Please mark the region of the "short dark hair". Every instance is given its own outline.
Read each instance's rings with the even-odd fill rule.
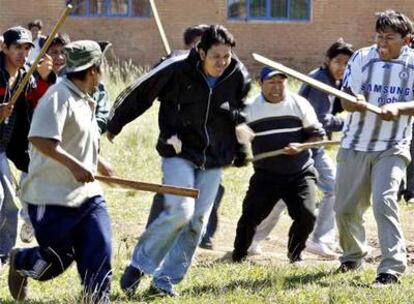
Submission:
[[[186,28],[183,35],[184,44],[187,46],[189,46],[193,43],[196,38],[201,37],[205,30],[209,28],[210,27],[206,24],[199,24],[201,25],[197,25]]]
[[[341,54],[347,55],[351,57],[353,55],[354,51],[353,46],[350,44],[345,42],[342,37],[330,46],[326,52],[326,57],[330,59],[332,59]]]
[[[37,28],[42,29],[43,27],[43,22],[39,19],[35,19],[37,20],[34,20],[28,23],[28,27],[29,31],[32,27],[39,27]]]
[[[71,80],[75,79],[80,80],[85,80],[86,78],[86,76],[89,70],[93,69],[97,70],[98,73],[102,73],[101,62],[99,62],[88,68],[84,70],[76,72],[66,73],[66,77]]]
[[[211,25],[205,30],[197,47],[198,49],[202,49],[206,53],[213,45],[218,44],[224,44],[230,46],[231,48],[235,47],[236,43],[233,36],[224,26],[220,25]]]
[[[385,32],[386,28],[390,28],[394,31],[399,33],[403,37],[408,36],[406,35],[412,34],[413,30],[413,26],[411,21],[408,17],[401,13],[393,10],[385,10],[387,11],[377,13],[376,16],[377,16],[376,27],[375,25],[376,32]]]
[[[68,34],[64,33],[58,33],[52,41],[47,51],[49,51],[50,48],[55,45],[60,45],[64,46],[69,43],[70,43],[70,38]],[[48,38],[47,36],[46,41]]]

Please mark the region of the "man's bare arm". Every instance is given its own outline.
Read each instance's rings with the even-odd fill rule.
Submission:
[[[43,154],[48,157],[53,159],[69,169],[77,181],[85,183],[94,181],[94,177],[92,172],[86,168],[75,158],[69,154],[62,148],[57,140],[47,138],[35,137],[28,138],[33,145],[33,146]]]

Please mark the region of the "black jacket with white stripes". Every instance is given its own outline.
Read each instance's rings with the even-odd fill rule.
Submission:
[[[230,165],[240,148],[235,133],[235,126],[245,120],[240,114],[244,107],[244,99],[250,87],[250,77],[244,66],[238,59],[233,57],[229,66],[218,80],[214,88],[210,88],[201,69],[201,61],[197,51],[193,48],[190,53],[168,58],[123,91],[118,97],[113,108],[108,125],[108,130],[115,135],[119,133],[125,125],[144,113],[152,104],[157,97],[160,102],[159,121],[160,134],[157,145],[157,150],[162,157],[169,157],[178,156],[189,160],[201,168],[214,168]],[[173,147],[165,142],[173,135],[177,135],[182,143],[182,151],[177,155]]]

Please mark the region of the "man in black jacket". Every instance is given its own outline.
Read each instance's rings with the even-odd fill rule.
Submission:
[[[28,70],[25,64],[30,50],[33,46],[31,32],[22,27],[12,27],[3,33],[4,40],[3,49],[0,53],[0,263],[5,263],[8,257],[9,252],[15,243],[17,232],[17,219],[18,209],[14,202],[14,192],[10,169],[6,158],[10,158],[19,170],[26,171],[29,161],[27,136],[33,111],[38,101],[51,84],[53,76],[51,72],[51,60],[47,57],[39,66],[35,76],[31,76],[28,83],[13,106],[9,102]]]
[[[245,154],[238,143],[235,134],[235,126],[243,120],[240,113],[243,108],[243,100],[249,89],[250,79],[244,67],[232,52],[235,42],[233,37],[223,26],[215,25],[208,27],[196,49],[192,49],[189,54],[169,58],[142,77],[120,94],[114,107],[111,119],[108,124],[108,138],[112,141],[115,135],[119,133],[124,125],[138,117],[151,106],[155,98],[160,99],[159,122],[160,133],[157,145],[157,149],[162,159],[163,183],[185,187],[194,187],[200,189],[200,196],[197,200],[171,195],[165,195],[165,209],[145,231],[135,249],[131,263],[126,269],[121,279],[121,288],[128,293],[134,292],[143,274],[152,274],[154,278],[152,287],[157,293],[175,295],[173,285],[179,283],[185,276],[211,210],[219,184],[223,167],[231,164],[236,159],[245,159]]]

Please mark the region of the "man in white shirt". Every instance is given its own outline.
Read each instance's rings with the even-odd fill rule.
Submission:
[[[108,303],[111,278],[111,225],[101,188],[94,178],[98,160],[99,131],[95,116],[96,102],[90,95],[99,83],[102,76],[102,53],[98,44],[93,41],[84,40],[71,43],[65,46],[67,61],[65,69],[66,76],[62,81],[50,88],[40,101],[34,113],[29,138],[31,143],[29,172],[22,185],[21,192],[22,200],[28,204],[28,211],[39,246],[31,248],[13,249],[10,254],[10,267],[8,281],[10,291],[13,298],[20,301],[27,297],[27,277],[42,281],[51,279],[63,273],[72,262],[76,262],[84,290],[91,303]]]
[[[343,90],[357,96],[358,103],[342,102],[343,108],[351,113],[344,125],[342,142],[337,158],[338,167],[337,172],[335,208],[340,242],[343,252],[338,272],[345,272],[360,268],[363,257],[367,254],[366,237],[363,222],[363,215],[370,205],[370,197],[372,196],[374,214],[377,224],[382,257],[374,284],[379,285],[397,283],[401,274],[405,271],[407,264],[405,242],[400,223],[397,196],[400,183],[410,159],[409,146],[411,138],[412,115],[414,114],[413,90],[414,82],[414,51],[408,47],[413,29],[411,21],[404,15],[391,10],[378,13],[376,23],[377,41],[375,45],[357,50],[349,61],[343,84]],[[367,103],[382,107],[382,113],[377,115],[367,111]]]

